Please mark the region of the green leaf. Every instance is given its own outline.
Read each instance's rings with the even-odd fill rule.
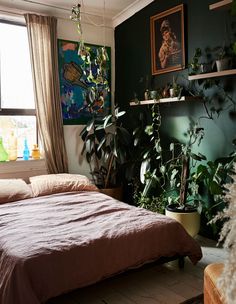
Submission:
[[[101,149],[103,145],[106,141],[106,137],[103,137],[99,144],[97,148],[98,151]]]
[[[201,156],[198,155],[194,153],[190,153],[190,156],[194,159],[198,161],[201,161],[202,160]]]
[[[150,170],[151,166],[151,159],[149,158],[147,159],[146,159],[143,161],[142,161],[140,169],[140,179],[143,184],[145,181],[145,174]]]
[[[95,155],[99,158],[97,159],[101,159],[102,153],[102,151],[98,149],[98,145],[96,144],[95,143],[95,147],[94,151],[95,149]]]
[[[86,128],[87,132],[88,132],[93,128],[95,121],[93,118],[91,121],[89,121]]]
[[[117,149],[118,156],[118,160],[120,164],[124,164],[126,161],[127,157],[126,156],[126,152],[120,149],[118,151]]]
[[[96,131],[104,129],[104,125],[102,124],[97,126],[96,127]]]
[[[211,194],[215,195],[219,195],[223,193],[223,189],[222,188],[219,184],[214,181],[213,181],[209,183],[209,189]]]
[[[85,133],[87,134],[88,133],[87,130],[87,126],[85,126],[80,133],[81,138]]]
[[[136,134],[140,133],[140,127],[137,127],[133,132],[134,137]]]
[[[86,159],[89,164],[91,160],[91,156],[90,153],[86,153]]]
[[[135,147],[138,146],[140,139],[139,138],[135,138],[134,141],[134,145]]]
[[[147,150],[143,156],[143,159],[147,159],[147,157],[149,157],[150,150],[148,150],[148,152]]]
[[[160,168],[160,171],[163,175],[166,171],[166,168],[163,164]]]
[[[130,134],[125,128],[121,127],[117,127],[117,133],[119,137],[119,139],[127,145],[132,145],[132,138]]]
[[[105,118],[104,116],[104,125],[103,123],[104,130],[106,128],[109,122],[112,117],[111,113],[109,116],[108,114]]]
[[[200,158],[201,156],[201,160],[206,160],[207,159],[205,155],[204,155],[199,152],[198,155]]]
[[[115,113],[115,117],[118,118],[122,116],[127,112],[124,111],[120,111],[122,112]]]
[[[88,134],[88,132],[86,128],[86,127],[81,131],[80,135],[82,140],[85,141],[86,141],[86,138]]]

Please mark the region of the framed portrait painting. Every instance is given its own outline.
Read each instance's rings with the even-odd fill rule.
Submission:
[[[103,48],[101,46],[90,44],[85,44],[82,55],[78,55],[79,46],[79,42],[58,39],[58,54],[60,90],[60,96],[61,100],[63,121],[64,125],[76,125],[85,124],[96,114],[96,119],[101,121],[103,117],[111,112],[111,96],[110,92],[111,84],[111,51],[110,47],[106,47],[106,50],[109,60],[103,62],[102,70],[98,62],[99,58],[104,54],[99,54]]]
[[[184,5],[182,4],[177,6],[153,16],[150,18],[151,40],[151,47],[152,69],[152,74],[155,75],[173,71],[180,70],[185,68],[185,54],[184,31]]]

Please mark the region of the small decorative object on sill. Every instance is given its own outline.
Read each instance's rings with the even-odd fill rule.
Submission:
[[[170,88],[169,93],[170,93],[170,97],[173,98],[174,96],[174,89],[172,88]]]
[[[150,91],[150,98],[153,99],[157,99],[157,91],[153,90],[154,91]]]
[[[8,139],[8,157],[9,161],[15,161],[17,158],[17,139],[14,134],[14,131],[11,131],[10,135]]]
[[[33,147],[31,155],[33,159],[40,159],[40,151],[37,145],[38,144],[35,144],[33,145],[34,149]]]
[[[149,100],[150,98],[150,93],[148,89],[147,89],[144,94],[144,98],[145,100]]]
[[[30,154],[28,146],[27,139],[25,139],[24,142],[23,159],[24,160],[29,160],[29,158]]]
[[[2,138],[1,136],[0,139],[0,162],[4,162],[8,160],[8,154],[5,149],[3,145]]]
[[[169,87],[166,85],[162,92],[162,97],[164,98],[168,98],[169,96]]]

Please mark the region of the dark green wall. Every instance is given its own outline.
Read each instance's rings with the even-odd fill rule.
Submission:
[[[149,110],[147,106],[141,106],[129,107],[129,102],[133,97],[135,91],[138,95],[139,99],[143,99],[145,87],[145,81],[141,82],[139,81],[147,75],[151,76],[150,24],[150,17],[177,5],[185,2],[185,25],[186,57],[186,61],[190,62],[196,48],[199,47],[203,49],[208,46],[213,47],[221,45],[225,42],[229,44],[232,35],[227,34],[226,24],[230,25],[235,18],[231,17],[228,11],[209,11],[209,4],[213,4],[214,0],[186,0],[182,1],[174,0],[159,0],[154,2],[127,20],[116,28],[115,33],[116,71],[116,78],[115,99],[117,104],[128,111],[131,121],[139,111],[148,112]],[[205,136],[201,145],[201,151],[205,153],[211,160],[228,154],[233,148],[232,139],[236,137],[236,121],[231,118],[228,110],[222,112],[219,118],[215,116],[213,120],[201,119],[200,122],[205,129]],[[167,105],[161,105],[162,121],[163,132],[168,136],[173,136],[181,139],[189,124],[191,118],[196,119],[206,114],[202,103],[198,101],[189,103],[175,103]],[[188,69],[182,71],[155,76],[153,82],[155,88],[165,86],[168,82],[172,82],[173,75],[178,75],[178,81],[185,84],[188,73]],[[236,74],[235,77],[226,77],[221,80],[222,85],[226,85],[231,87],[232,95],[236,100]]]

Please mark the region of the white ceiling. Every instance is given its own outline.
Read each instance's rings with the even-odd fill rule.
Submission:
[[[70,14],[71,8],[78,3],[82,4],[81,11],[90,14],[100,16],[104,16],[104,0],[0,0],[0,7],[6,7],[12,9],[23,10],[34,12],[38,12],[58,16],[63,16],[67,18]],[[127,19],[127,11],[130,11],[128,15],[132,15],[154,0],[105,0],[105,17],[110,20],[118,18],[124,13],[125,13]]]

